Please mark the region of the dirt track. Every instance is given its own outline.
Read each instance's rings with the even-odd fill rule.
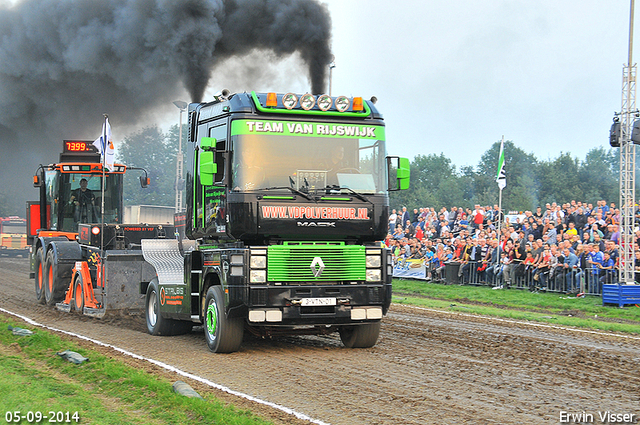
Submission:
[[[24,259],[0,258],[0,307],[25,315],[45,324],[78,333],[172,365],[238,391],[288,407],[330,424],[560,424],[560,412],[593,414],[595,423],[601,423],[597,412],[630,413],[640,417],[640,340],[568,331],[394,306],[384,320],[378,344],[373,349],[353,350],[343,348],[337,335],[325,337],[296,337],[262,340],[246,335],[240,352],[217,356],[207,350],[201,328],[195,328],[193,334],[175,337],[152,337],[146,333],[142,318],[98,320],[61,313],[35,304],[33,280],[28,279],[28,262]],[[269,408],[240,401],[239,405],[256,411],[280,423],[302,423]],[[127,359],[147,369],[157,371],[157,367]]]

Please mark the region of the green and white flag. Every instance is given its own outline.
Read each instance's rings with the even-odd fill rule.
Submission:
[[[503,190],[506,186],[506,176],[504,168],[504,136],[501,143],[498,167],[496,181],[500,189]]]

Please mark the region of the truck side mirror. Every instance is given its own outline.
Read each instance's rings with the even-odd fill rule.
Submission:
[[[42,185],[42,181],[38,175],[34,175],[33,178],[33,186],[36,187],[41,187]]]
[[[209,137],[202,137],[200,143],[200,149],[204,150],[206,151],[215,149],[216,144],[217,140],[215,138]]]
[[[410,178],[410,162],[408,158],[404,158],[392,156],[387,156],[387,164],[389,179],[389,191],[405,190],[409,188]],[[394,183],[394,175],[397,180]]]
[[[214,151],[217,139],[210,137],[203,137],[200,141],[199,166],[198,168],[201,186],[211,186],[214,182],[214,176],[217,172],[217,165],[215,162]]]
[[[150,179],[145,175],[146,176],[141,176],[139,177],[140,183],[142,188],[147,188],[150,183]]]
[[[398,188],[401,190],[405,190],[409,188],[410,178],[410,162],[408,158],[399,158],[399,165],[397,174],[398,182]]]

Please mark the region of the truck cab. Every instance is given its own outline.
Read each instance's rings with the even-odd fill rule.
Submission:
[[[205,335],[210,349],[215,352],[235,351],[240,347],[243,328],[257,334],[339,332],[345,345],[351,347],[370,347],[377,341],[381,320],[388,310],[391,300],[391,264],[389,252],[380,244],[388,230],[388,190],[408,188],[408,159],[387,156],[384,121],[373,102],[358,98],[251,92],[219,96],[212,103],[190,103],[186,163],[186,237],[194,243],[194,248],[185,253],[185,285],[162,285],[163,276],[147,293],[157,308],[147,304],[147,325],[151,333],[162,334],[167,320],[191,320],[205,325]],[[161,291],[165,294],[186,294],[170,305],[160,305]]]

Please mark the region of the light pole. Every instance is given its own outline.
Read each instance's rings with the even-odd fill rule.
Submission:
[[[173,103],[176,107],[180,109],[179,124],[179,142],[176,165],[175,196],[175,212],[178,213],[182,211],[183,202],[182,195],[183,160],[182,145],[182,112],[185,111],[188,105],[185,101],[174,101]]]

